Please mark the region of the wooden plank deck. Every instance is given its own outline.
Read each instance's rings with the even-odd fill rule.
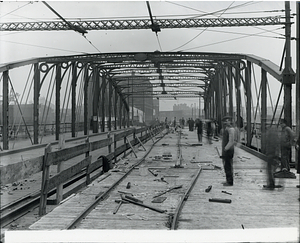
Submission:
[[[183,161],[182,168],[169,168],[174,166],[177,153],[177,134],[167,134],[157,145],[147,157],[144,164],[148,168],[154,168],[169,184],[157,181],[153,182],[155,178],[149,171],[146,176],[141,176],[139,169],[135,169],[130,180],[131,188],[125,189],[129,180],[125,179],[120,185],[123,191],[131,192],[145,203],[163,209],[167,209],[169,213],[174,211],[185,190],[192,180],[193,176],[202,165],[203,169],[190,195],[183,208],[178,225],[178,230],[230,230],[273,228],[277,229],[286,228],[294,229],[299,227],[299,190],[296,186],[299,182],[299,175],[294,179],[276,179],[276,184],[280,184],[284,187],[271,191],[262,189],[266,181],[265,162],[240,148],[236,147],[234,161],[234,186],[225,188],[222,184],[225,180],[224,170],[210,169],[209,163],[223,168],[222,162],[217,153],[216,146],[221,152],[221,141],[215,141],[209,145],[204,137],[203,146],[188,146],[197,143],[196,133],[184,130],[181,140]],[[117,205],[114,199],[120,199],[119,193],[114,191],[107,200],[100,203],[90,215],[80,224],[80,229],[115,230],[168,230],[168,215],[159,213],[131,204],[123,204],[116,214],[112,213]],[[111,172],[111,176],[100,182],[95,181],[86,189],[77,194],[32,225],[30,230],[60,230],[70,223],[75,216],[86,206],[91,203],[95,195],[108,188],[111,183],[121,176],[122,172]],[[151,203],[153,196],[169,187],[181,184],[185,185],[181,189],[165,194],[167,198],[163,203]],[[171,152],[173,160],[169,161],[154,161],[155,156],[159,156],[167,152]],[[145,152],[137,151],[138,159],[131,155],[123,162],[135,163]],[[223,203],[209,202],[210,198],[232,199],[231,203]],[[153,142],[150,140],[145,145],[148,150]],[[210,184],[212,188],[208,194],[205,190]],[[221,193],[225,190],[233,195]]]

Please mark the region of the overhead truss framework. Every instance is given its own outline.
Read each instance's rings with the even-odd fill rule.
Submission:
[[[16,22],[0,23],[0,31],[35,31],[74,30],[74,27],[84,31],[95,30],[115,30],[138,29],[152,29],[152,23],[150,19],[130,19],[128,20],[101,20],[79,21],[68,21],[68,24],[63,21],[26,22]],[[197,18],[175,19],[155,19],[155,23],[160,29],[177,28],[220,27],[249,26],[281,25],[284,24],[280,16],[271,16],[269,17],[245,18]]]
[[[122,92],[130,93],[128,87],[143,87],[149,93],[149,88],[156,92],[151,95],[158,96],[159,88],[164,96],[177,92],[179,98],[181,93],[173,88],[193,88],[190,90],[183,90],[199,96],[199,94],[204,97],[208,96],[208,90],[212,80],[216,77],[217,72],[225,67],[236,68],[242,71],[246,66],[245,61],[249,61],[260,66],[273,76],[280,81],[282,80],[282,74],[278,67],[270,61],[254,56],[249,56],[238,54],[208,53],[190,52],[180,52],[176,53],[170,52],[156,52],[138,53],[107,53],[83,55],[62,56],[34,59],[6,65],[0,67],[1,72],[21,66],[27,65],[31,63],[39,63],[40,70],[43,74],[47,72],[50,64],[61,64],[62,68],[66,67],[72,63],[79,69],[88,66],[89,71],[97,68],[102,76],[109,77]],[[135,95],[132,91],[131,95]]]
[[[105,117],[114,117],[128,122],[130,107],[134,106],[133,97],[147,97],[153,99],[201,98],[204,102],[205,117],[214,117],[220,122],[223,115],[228,113],[233,115],[233,107],[232,94],[229,93],[231,98],[228,103],[227,95],[229,91],[235,89],[237,93],[237,99],[235,103],[240,105],[240,96],[238,87],[243,84],[247,93],[247,104],[250,108],[251,92],[249,88],[251,81],[251,65],[256,64],[261,68],[263,75],[267,73],[283,84],[284,74],[277,65],[263,58],[248,55],[198,52],[157,52],[129,53],[104,53],[84,55],[62,56],[32,59],[0,66],[3,79],[3,111],[3,118],[4,122],[8,122],[8,89],[9,73],[20,67],[33,65],[35,70],[35,98],[36,102],[34,114],[38,117],[38,98],[40,89],[51,75],[55,77],[58,84],[62,84],[68,70],[72,70],[72,85],[75,89],[79,74],[83,72],[84,86],[85,127],[89,125],[88,106],[92,107],[92,115],[97,118],[93,122],[98,123],[98,116],[103,119],[101,124],[105,124]],[[60,86],[56,88],[57,96],[57,118],[56,122],[57,140],[59,135],[59,109]],[[35,135],[34,142],[38,136],[38,118],[36,118],[34,126]],[[251,109],[247,107],[247,118],[251,124]],[[71,114],[73,118],[75,123],[75,113]],[[55,74],[51,74],[51,69],[55,70]],[[74,96],[72,100],[75,100],[76,94],[74,90]],[[237,108],[237,116],[241,110]],[[86,103],[92,98],[92,103]],[[71,106],[77,106],[74,101]],[[75,124],[72,128],[75,134]],[[93,88],[88,89],[87,85]],[[72,108],[73,113],[76,109]]]

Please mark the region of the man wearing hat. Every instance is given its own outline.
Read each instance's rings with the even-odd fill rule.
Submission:
[[[281,170],[284,171],[290,171],[291,153],[291,148],[295,143],[296,139],[295,138],[295,134],[293,130],[288,126],[287,127],[287,122],[285,119],[281,119],[280,121],[280,125],[282,129],[281,134],[281,139],[280,143],[281,147]]]
[[[223,159],[223,163],[224,169],[226,176],[226,182],[222,184],[225,186],[232,186],[233,184],[233,166],[234,146],[234,135],[235,131],[233,127],[232,126],[232,118],[229,116],[224,116],[222,120],[223,124],[223,128],[222,147],[222,154],[221,158]]]

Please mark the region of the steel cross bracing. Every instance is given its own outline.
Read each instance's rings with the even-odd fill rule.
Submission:
[[[143,74],[151,74],[157,71],[156,69],[127,69],[125,70],[114,70],[110,73],[115,74],[132,74],[134,71],[134,73]],[[159,73],[168,73],[168,74],[172,73],[176,74],[183,73],[192,73],[205,74],[208,72],[204,71],[199,71],[199,69],[188,69],[184,68],[186,69],[161,69],[161,72]]]
[[[99,67],[107,69],[112,69],[137,68],[184,68],[188,67],[199,68],[212,68],[216,66],[217,64],[218,63],[208,62],[204,63],[194,62],[180,62],[164,63],[159,65],[159,67],[157,67],[155,63],[152,63],[148,62],[146,63],[125,63],[115,64],[99,65]]]
[[[203,62],[212,60],[213,61],[240,61],[241,59],[245,59],[246,55],[236,54],[227,54],[219,53],[203,52],[199,53],[191,52],[162,52],[142,52],[138,53],[110,53],[88,54],[77,55],[40,58],[36,61],[48,63],[78,62],[78,66],[81,63],[90,63],[93,65],[101,67],[101,65],[106,64],[130,63],[134,63],[144,61],[150,61],[154,63],[175,62],[187,62],[185,61],[194,62]],[[17,67],[26,64],[25,62],[20,62],[14,65]],[[5,66],[0,68],[0,72],[2,70]]]
[[[193,83],[164,83],[164,86],[167,87],[171,87],[175,88],[180,87],[198,87],[202,88],[205,87],[205,84]],[[132,83],[134,84],[123,85],[119,85],[117,86],[121,88],[138,87],[151,87],[155,88],[157,87],[161,87],[162,84],[160,83]]]
[[[114,76],[114,80],[117,82],[126,80],[130,80],[128,79],[135,81],[135,80],[139,81],[148,80],[159,80],[159,77],[155,76]],[[200,80],[207,81],[208,79],[207,77],[193,76],[188,76],[168,75],[164,75],[164,80]]]
[[[146,96],[153,97],[161,97],[162,93],[161,91],[146,91],[146,90],[144,91],[128,92],[123,92],[123,95],[127,96],[142,97],[148,97]],[[182,97],[181,95],[187,95],[195,97],[203,96],[204,94],[204,92],[188,91],[169,91],[165,94],[162,95],[169,97],[173,97],[177,95],[180,95],[180,96],[177,97]]]
[[[243,18],[198,18],[176,19],[155,19],[155,24],[159,26],[160,29],[173,28],[177,28],[220,27],[247,26],[281,25],[284,24],[280,16],[271,16],[269,17]],[[138,29],[151,29],[152,24],[150,19],[130,19],[128,20],[101,20],[79,21],[67,21],[72,26],[77,27],[85,31],[92,30],[115,30]],[[43,21],[41,22],[16,22],[0,23],[0,31],[40,31],[63,30],[75,30],[66,23],[62,21]]]

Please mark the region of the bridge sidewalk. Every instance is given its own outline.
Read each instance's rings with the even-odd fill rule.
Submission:
[[[296,186],[299,180],[299,174],[296,179],[276,179],[276,183],[284,186],[280,189],[276,189],[273,191],[263,190],[263,187],[266,183],[266,177],[265,162],[251,154],[237,147],[235,148],[234,167],[234,187],[224,187],[221,183],[225,181],[225,176],[221,160],[216,149],[221,150],[221,141],[214,141],[210,145],[204,137],[203,146],[199,146],[197,139],[196,132],[191,132],[184,129],[181,141],[183,160],[183,170],[192,168],[196,171],[199,166],[203,166],[203,170],[184,207],[178,229],[219,229],[266,228],[299,227],[299,203],[298,199],[299,195]],[[71,205],[78,207],[78,202],[82,203],[86,201],[87,205],[89,204],[88,194],[94,195],[90,191],[94,190],[98,192],[109,186],[105,180],[100,182],[96,181],[83,192],[69,199],[66,203],[61,205],[29,227],[33,230],[61,230],[72,221],[72,217],[71,213],[61,217],[62,212],[71,212]],[[152,221],[147,222],[142,220],[143,216],[141,213],[141,219],[136,221],[130,220],[119,222],[120,228],[116,228],[117,223],[112,211],[115,205],[107,201],[105,210],[102,215],[97,209],[98,217],[91,215],[97,219],[97,229],[139,229],[146,230],[154,227],[159,228],[159,224]],[[170,152],[173,156],[173,162],[160,162],[160,166],[168,167],[174,164],[174,157],[177,153],[176,138],[176,134],[170,134],[165,137],[161,145],[154,149],[146,158],[147,165],[157,155]],[[209,202],[210,197],[221,198],[228,198],[232,199],[232,203],[228,205]],[[178,170],[179,176],[176,183],[182,183],[184,174]],[[208,169],[210,163],[221,168],[221,170]],[[148,190],[154,190],[149,187],[142,189],[145,195],[151,194]],[[210,193],[206,193],[205,190],[209,185],[213,185]],[[228,195],[221,192],[222,190],[230,192],[233,195]],[[60,218],[60,224],[53,224],[58,218]],[[145,178],[153,178],[152,174],[148,174]],[[165,224],[160,224],[162,229],[166,229]],[[110,220],[116,223],[109,225]],[[173,169],[171,173],[176,173]],[[113,180],[111,175],[109,180]],[[136,184],[142,184],[137,181]]]

